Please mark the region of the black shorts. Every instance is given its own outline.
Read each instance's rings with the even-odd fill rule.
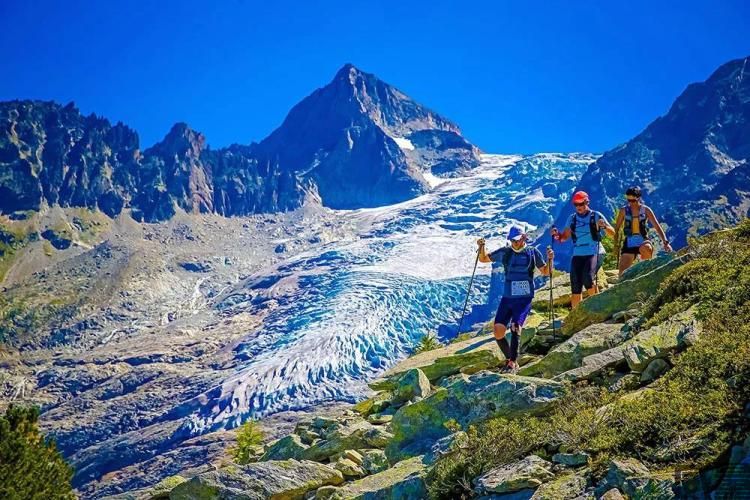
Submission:
[[[593,287],[595,280],[596,274],[598,270],[600,257],[596,255],[590,255],[586,256],[573,256],[571,264],[571,270],[570,274],[572,294],[581,294],[584,288],[589,289]]]
[[[646,239],[638,246],[628,247],[626,241],[623,245],[621,252],[621,254],[631,254],[637,256],[640,254],[640,246],[641,246],[647,243],[651,243],[650,239]]]

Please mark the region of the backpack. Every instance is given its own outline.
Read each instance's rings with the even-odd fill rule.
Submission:
[[[592,239],[595,242],[601,242],[601,235],[597,226],[596,217],[596,213],[592,210],[590,214],[589,227]],[[577,221],[577,215],[578,214],[574,213],[570,227],[571,233],[571,237],[574,244],[576,243],[577,239],[576,231]]]
[[[640,234],[644,239],[647,238],[648,232],[647,227],[648,219],[646,213],[646,206],[641,203],[639,210],[639,230]],[[626,237],[633,236],[632,231],[632,213],[628,205],[622,207],[625,215],[623,232]]]
[[[534,256],[534,247],[527,247],[525,250],[526,255],[529,257],[529,263],[528,268],[529,278],[533,280],[534,276],[535,261]],[[508,275],[508,268],[510,264],[510,261],[514,253],[515,252],[511,249],[503,254],[502,262],[504,273],[507,278]]]

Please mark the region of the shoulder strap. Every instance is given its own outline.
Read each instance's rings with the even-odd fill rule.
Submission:
[[[535,266],[535,256],[536,248],[534,247],[528,247],[526,252],[529,259],[528,269],[530,278],[533,279]]]
[[[601,240],[601,236],[597,226],[596,213],[592,209],[589,222],[589,227],[591,235],[593,241],[598,242]]]
[[[507,272],[507,269],[510,263],[510,260],[512,256],[511,254],[512,250],[506,250],[503,255],[502,262],[504,268],[504,272],[508,273]]]
[[[571,238],[574,244],[577,240],[576,230],[576,226],[577,222],[576,213],[573,213],[570,226],[571,234]]]

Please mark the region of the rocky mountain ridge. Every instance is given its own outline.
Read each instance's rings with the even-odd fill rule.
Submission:
[[[346,64],[329,84],[310,95],[292,109],[282,125],[259,144],[234,145],[216,150],[208,148],[205,136],[183,123],[176,124],[162,141],[142,151],[137,133],[122,123],[111,125],[108,120],[94,115],[82,116],[75,106],[39,101],[9,101],[0,103],[0,213],[9,214],[55,205],[99,209],[112,218],[128,207],[136,220],[152,222],[170,219],[178,208],[190,213],[216,213],[228,216],[298,209],[308,197],[334,208],[373,207],[406,200],[430,189],[425,177],[434,171],[444,174],[478,165],[478,149],[463,138],[455,125],[417,103],[373,75]]]

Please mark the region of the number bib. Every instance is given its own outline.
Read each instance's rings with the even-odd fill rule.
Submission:
[[[529,282],[530,281],[525,280],[521,281],[511,281],[511,296],[529,296],[531,293]]]

